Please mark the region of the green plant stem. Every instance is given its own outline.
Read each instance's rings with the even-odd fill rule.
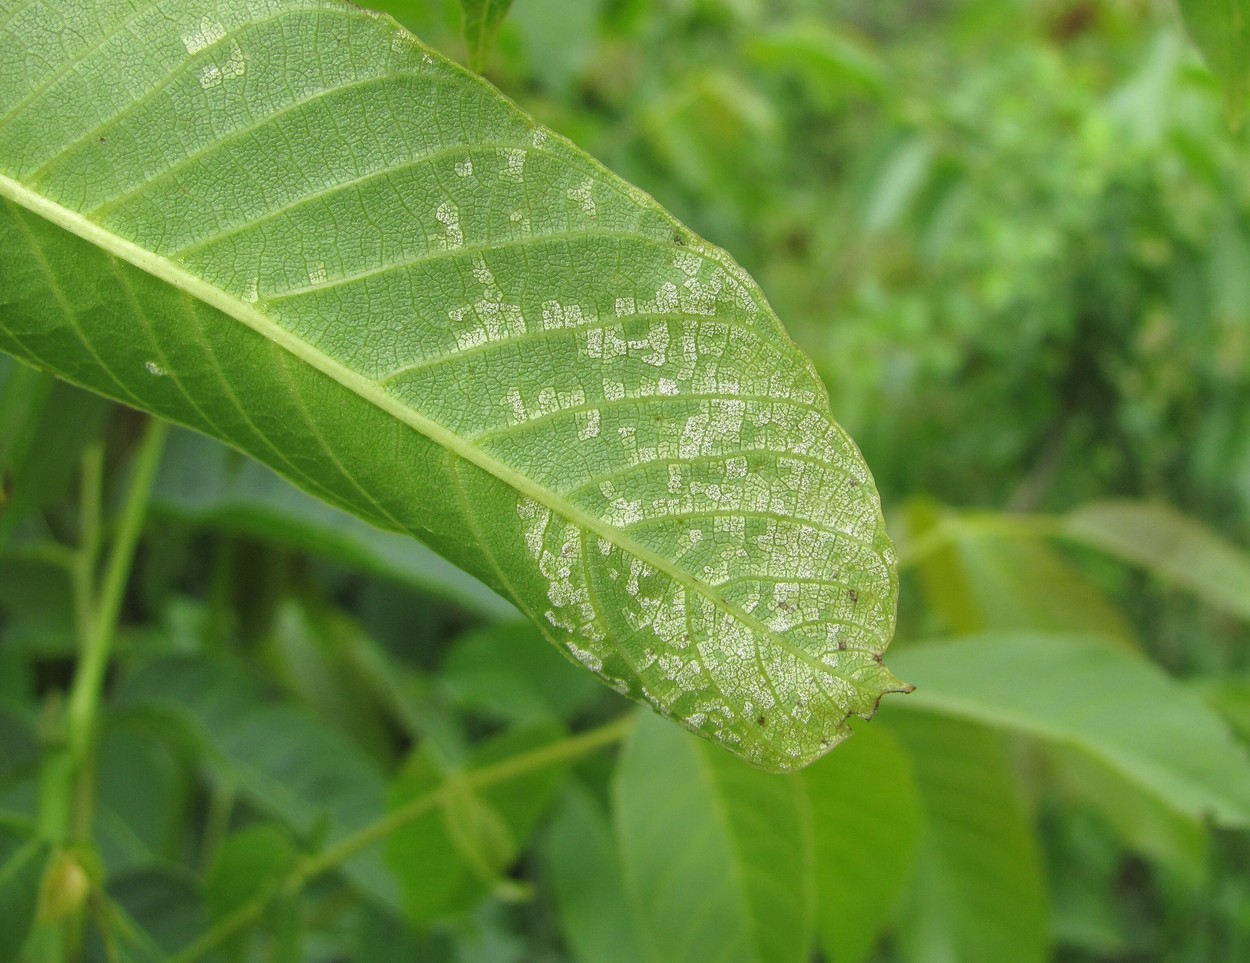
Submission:
[[[80,656],[85,650],[91,637],[92,617],[95,607],[95,581],[102,536],[102,503],[104,460],[104,446],[102,441],[95,441],[83,452],[80,471],[79,518],[79,536],[77,549],[74,553],[74,563],[71,569],[75,630]]]
[[[63,846],[75,838],[88,839],[93,809],[94,775],[91,759],[100,695],[125,590],[168,428],[165,423],[153,420],[146,427],[102,582],[97,592],[96,577],[103,536],[102,497],[104,474],[104,451],[102,443],[90,444],[82,457],[79,502],[79,539],[76,549],[58,557],[71,577],[78,662],[69,696],[63,706],[58,698],[47,705],[40,789],[40,827],[47,836]],[[81,915],[41,929],[36,938],[36,958],[63,960],[75,955],[81,943]]]
[[[136,549],[146,515],[151,492],[169,428],[166,422],[151,418],[147,424],[133,468],[133,475],[109,554],[100,588],[94,599],[67,707],[67,735],[71,754],[77,765],[81,766],[89,751],[93,738],[103,679],[109,663],[118,620]]]
[[[209,954],[261,917],[274,898],[280,895],[292,898],[314,879],[336,868],[362,851],[381,841],[397,830],[437,808],[450,794],[452,783],[446,782],[437,788],[415,798],[345,838],[330,848],[303,861],[276,887],[256,897],[219,921],[214,926],[172,959],[170,963],[193,963]],[[573,760],[623,739],[632,728],[634,716],[629,713],[605,725],[459,776],[457,785],[479,791],[544,767]]]

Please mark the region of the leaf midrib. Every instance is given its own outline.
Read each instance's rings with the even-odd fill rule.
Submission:
[[[0,194],[36,215],[234,319],[289,351],[292,355],[457,456],[483,470],[586,531],[590,531],[702,597],[759,635],[777,641],[786,651],[818,671],[837,678],[863,693],[867,689],[855,678],[836,671],[725,598],[715,587],[702,581],[658,553],[635,541],[616,527],[568,502],[563,497],[496,459],[445,426],[417,412],[371,380],[314,347],[280,325],[252,305],[201,278],[177,264],[113,232],[6,175],[0,173]]]

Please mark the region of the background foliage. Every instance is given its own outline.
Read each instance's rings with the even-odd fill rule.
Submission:
[[[365,960],[587,960],[1077,961],[1230,960],[1249,954],[1250,657],[1250,354],[1250,135],[1229,130],[1229,101],[1186,40],[1171,4],[1088,0],[582,0],[518,0],[503,21],[486,73],[509,95],[641,187],[745,264],[827,380],[837,413],[873,466],[903,558],[903,613],[891,668],[917,686],[826,759],[795,777],[765,776],[627,704],[561,660],[502,601],[416,545],[356,524],[205,439],[175,432],[163,446],[137,416],[0,359],[0,453],[6,496],[0,532],[0,958],[75,951],[91,959]],[[81,585],[116,545],[146,452],[160,465],[123,605],[89,820],[93,845],[55,851],[39,837],[41,785],[56,777],[58,700],[74,674]],[[404,0],[389,8],[432,45],[464,59],[460,4]],[[484,24],[507,4],[477,4]]]

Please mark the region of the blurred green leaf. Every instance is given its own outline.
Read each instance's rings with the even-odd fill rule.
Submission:
[[[541,816],[558,791],[568,767],[561,765],[544,766],[489,789],[475,792],[462,782],[464,773],[499,762],[559,739],[562,731],[550,724],[515,730],[490,739],[474,749],[465,765],[451,772],[428,745],[417,749],[390,792],[391,810],[425,794],[440,790],[445,794],[436,809],[398,829],[386,842],[386,861],[399,879],[406,916],[419,926],[469,910],[493,889],[508,896],[515,893],[503,874],[522,851]]]
[[[259,810],[281,820],[307,844],[331,844],[379,817],[385,810],[385,780],[378,766],[344,735],[293,706],[272,703],[264,697],[259,681],[239,666],[205,658],[170,657],[144,665],[121,681],[115,700],[130,713],[153,712],[158,720],[174,720],[207,757]],[[344,874],[381,905],[398,907],[398,891],[376,848],[360,853],[344,864]]]
[[[1148,661],[1097,637],[1031,632],[1001,632],[968,639],[912,645],[899,655],[909,678],[914,678],[918,689],[899,705],[967,719],[1078,747],[1181,813],[1231,826],[1250,826],[1250,756],[1201,698]]]
[[[189,431],[171,433],[153,496],[153,510],[167,517],[286,544],[399,581],[456,602],[472,612],[491,618],[515,617],[516,609],[492,590],[414,539],[378,529],[305,493],[264,466],[216,441]]]
[[[1244,119],[1250,94],[1250,4],[1245,0],[1178,0],[1185,24],[1211,70],[1224,86],[1228,105],[1229,117],[1234,124],[1240,125]]]
[[[352,620],[327,605],[292,599],[280,605],[263,645],[266,662],[276,679],[301,702],[314,709],[321,719],[340,729],[382,763],[391,762],[393,734],[375,673],[377,661],[385,658]],[[392,678],[387,683],[397,683],[401,680]],[[392,674],[399,672],[391,665]]]
[[[584,672],[553,649],[529,622],[502,622],[466,633],[450,649],[439,673],[439,681],[451,691],[460,705],[473,711],[496,719],[525,723],[547,718],[567,721],[577,709],[601,694],[601,688]]]
[[[187,822],[197,803],[191,770],[194,763],[161,732],[145,725],[125,725],[109,719],[97,749],[96,794],[94,836],[100,855],[110,872],[120,873],[176,858],[182,854],[191,834]]]
[[[936,156],[935,146],[924,132],[903,135],[882,157],[873,182],[869,187],[861,203],[860,220],[862,229],[870,236],[887,232],[905,216],[933,175]]]
[[[814,906],[811,817],[804,806],[803,786],[797,777],[768,775],[648,714],[641,715],[624,748],[614,783],[614,818],[626,883],[652,963],[686,963],[693,958],[705,963],[786,963],[809,959],[813,934]]]
[[[463,19],[463,32],[470,69],[480,73],[484,72],[497,33],[512,4],[512,0],[460,0]]]
[[[1227,720],[1243,741],[1250,743],[1250,680],[1243,677],[1234,677],[1208,683],[1204,693],[1206,700]]]
[[[596,51],[596,30],[601,7],[610,6],[607,0],[579,0],[575,3],[554,3],[525,0],[512,8],[506,32],[514,30],[526,54],[525,61],[528,72],[540,88],[573,94],[578,79],[593,61]]]
[[[1065,786],[1071,795],[1098,813],[1106,827],[1134,852],[1165,866],[1192,890],[1197,890],[1208,876],[1209,836],[1206,824],[1194,815],[1180,812],[1163,802],[1154,794],[1143,792],[1138,783],[1118,769],[1074,746],[1056,745],[1051,748],[1051,759],[1061,785]]]
[[[562,932],[579,963],[619,963],[624,960],[646,963],[651,958],[644,946],[634,906],[627,893],[621,863],[607,814],[586,789],[575,786],[567,790],[546,834],[544,850],[554,886],[556,908]]]
[[[696,73],[649,106],[640,120],[650,144],[665,160],[676,177],[699,190],[715,203],[727,191],[753,191],[752,180],[743,165],[743,155],[749,153],[749,145],[771,145],[776,143],[779,121],[775,106],[747,79],[735,72],[718,70]]]
[[[115,936],[126,963],[167,963],[172,954],[186,946],[208,926],[210,918],[200,898],[197,880],[187,871],[165,866],[157,866],[120,874],[108,882],[108,894],[113,903],[109,912],[121,915],[120,925],[115,926]]]
[[[23,417],[10,421],[8,438],[0,436],[0,474],[4,479],[6,497],[0,499],[0,549],[10,539],[18,524],[33,512],[54,504],[67,493],[84,448],[101,435],[112,405],[104,399],[21,365],[0,396],[0,419],[4,418],[3,408],[10,408]]]
[[[0,697],[0,746],[4,747],[0,755],[0,786],[33,770],[39,758],[40,751],[37,715],[30,707],[6,695]],[[0,659],[0,672],[4,672],[4,662]]]
[[[65,601],[71,597],[71,574],[67,566],[36,551],[14,548],[0,557],[0,636],[5,642],[5,652],[19,651],[69,655],[75,651],[73,610]]]
[[[18,955],[34,927],[40,891],[40,885],[52,851],[51,843],[47,840],[37,837],[31,828],[7,820],[0,822],[0,960],[18,960]]]
[[[1035,629],[1096,633],[1135,647],[1134,632],[1123,616],[1101,591],[1039,537],[1023,536],[1008,529],[1008,538],[994,527],[998,516],[950,512],[915,499],[908,506],[913,538],[942,537],[942,547],[923,557],[917,566],[926,602],[951,633],[960,635],[1000,629]]]
[[[1060,518],[1060,532],[1064,537],[1090,545],[1133,564],[1141,566],[1160,578],[1190,591],[1214,607],[1244,620],[1250,620],[1250,553],[1219,537],[1203,524],[1163,504],[1120,500],[1091,503]]]
[[[295,843],[288,830],[277,824],[261,823],[236,831],[222,844],[205,876],[204,897],[207,906],[214,919],[222,919],[248,902],[273,890],[294,866],[299,855]]]
[[[898,714],[888,727],[899,735],[911,758],[924,811],[924,827],[915,873],[900,915],[897,939],[901,957],[911,963],[1041,963],[1048,958],[1047,906],[1041,854],[998,736],[981,728],[960,721]]]
[[[886,728],[859,725],[854,737],[802,773],[813,819],[817,915],[821,945],[831,963],[860,963],[868,958],[895,909],[912,870],[920,832],[922,811],[909,757]]]
[[[365,905],[359,915],[359,920],[352,934],[343,958],[349,961],[366,961],[370,963],[467,963],[461,951],[463,947],[447,931],[418,932],[399,917]]]
[[[880,57],[865,41],[854,35],[842,25],[813,18],[785,24],[752,37],[746,46],[749,56],[762,66],[799,71],[803,77],[807,90],[820,104],[833,105],[848,90],[862,89],[878,94],[886,91],[887,70]]]

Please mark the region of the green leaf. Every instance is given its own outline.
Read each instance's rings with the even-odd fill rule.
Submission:
[[[1179,0],[1179,7],[1187,29],[1203,55],[1211,71],[1224,86],[1230,119],[1234,125],[1240,125],[1245,115],[1250,96],[1250,4],[1245,0]]]
[[[802,785],[796,777],[780,778],[761,773],[650,717],[640,718],[623,751],[614,786],[615,825],[629,898],[633,902],[651,963],[682,963],[697,958],[703,963],[783,963],[809,960],[813,929],[812,844],[810,815],[804,805]]]
[[[512,0],[460,0],[463,18],[463,33],[468,54],[469,65],[474,71],[482,72],[485,68],[496,35],[512,4]]]
[[[101,434],[110,405],[99,397],[36,373],[23,366],[0,396],[0,421],[4,420],[4,408],[11,404],[22,419],[7,439],[0,433],[0,473],[8,490],[0,501],[0,548],[6,544],[18,523],[31,513],[54,503],[66,493],[84,447]]]
[[[206,875],[204,893],[205,901],[213,918],[224,918],[254,898],[273,890],[295,864],[299,853],[289,833],[279,825],[260,823],[235,832],[222,845]]]
[[[999,738],[980,727],[957,721],[906,716],[891,723],[911,756],[926,820],[916,870],[901,916],[898,935],[899,957],[913,963],[1002,963],[1039,963],[1048,958],[1047,909],[1041,854]]]
[[[1226,719],[1236,733],[1245,741],[1250,741],[1250,681],[1236,678],[1220,680],[1211,685],[1205,695],[1206,700]]]
[[[147,727],[114,724],[107,725],[97,748],[94,818],[94,838],[103,862],[112,874],[127,871],[179,856],[190,843],[191,831],[187,825],[188,815],[197,802],[190,762],[162,734]]]
[[[567,720],[597,694],[593,680],[552,650],[533,627],[526,623],[513,622],[494,625],[468,633],[451,648],[439,672],[439,679],[453,693],[459,705],[495,719],[525,723],[544,718]]]
[[[429,746],[419,748],[395,784],[391,796],[392,809],[427,793],[442,789],[445,794],[437,808],[395,831],[386,842],[386,861],[400,881],[404,908],[409,919],[420,925],[468,910],[492,890],[505,897],[518,895],[502,874],[517,859],[540,817],[562,784],[566,767],[562,765],[543,766],[496,787],[478,792],[463,782],[464,773],[499,762],[559,739],[559,730],[546,726],[508,732],[477,747],[462,770],[449,773]]]
[[[132,960],[136,963],[156,963],[168,960],[173,953],[187,945],[204,931],[210,921],[199,897],[197,881],[186,872],[164,867],[154,867],[120,875],[109,882],[108,894],[113,902],[110,911],[121,916],[123,924],[117,928],[124,960]]]
[[[1164,865],[1195,892],[1208,876],[1209,850],[1209,834],[1207,826],[1192,815],[1178,812],[1139,786],[1120,771],[1112,768],[1084,751],[1066,746],[1054,746],[1050,754],[1052,766],[1061,783],[1076,800],[1082,801],[1101,816],[1103,824],[1133,851]]]
[[[153,495],[153,510],[164,516],[285,544],[393,579],[453,601],[476,614],[491,618],[516,617],[516,609],[494,592],[412,538],[380,530],[302,492],[264,466],[208,438],[188,432],[174,432],[167,446]]]
[[[1250,757],[1197,694],[1185,688],[1151,663],[1100,638],[1023,632],[990,634],[970,639],[914,645],[897,657],[919,686],[906,703],[907,707],[974,720],[1080,748],[1177,811],[1231,826],[1250,826]]]
[[[7,554],[0,556],[0,615],[4,616],[0,629],[4,643],[4,653],[37,651],[71,656],[75,651],[73,612],[65,602],[72,591],[71,571],[58,559],[41,554],[32,548],[27,555],[14,545]]]
[[[1100,502],[1086,505],[1062,517],[1060,532],[1064,537],[1090,545],[1133,564],[1141,566],[1160,578],[1186,589],[1216,608],[1244,620],[1250,620],[1250,554],[1216,535],[1200,523],[1162,504],[1123,500]]]
[[[825,388],[752,282],[726,254],[702,242],[657,205],[388,20],[333,0],[92,0],[48,7],[27,0],[0,1],[0,348],[102,393],[227,441],[318,496],[380,527],[414,535],[515,602],[549,637],[611,685],[769,769],[796,769],[846,737],[848,715],[871,715],[883,693],[905,688],[880,662],[894,626],[897,578],[876,492],[859,452],[832,419]]]
[[[555,903],[563,934],[579,963],[618,963],[623,960],[644,962],[648,960],[633,905],[627,895],[620,858],[616,850],[607,814],[585,789],[571,788],[565,795],[551,822],[544,849],[555,890]]]
[[[800,73],[810,96],[823,104],[832,106],[849,94],[863,90],[873,93],[888,93],[888,73],[882,59],[860,38],[849,31],[819,19],[792,21],[753,38],[747,44],[747,51],[752,60],[765,67],[786,68]]]
[[[189,657],[169,657],[144,666],[120,682],[115,699],[129,713],[149,712],[187,734],[230,783],[263,812],[283,821],[297,836],[330,844],[377,818],[385,809],[386,785],[381,771],[365,754],[339,732],[296,708],[268,703],[253,676],[237,666]],[[355,856],[344,865],[344,874],[380,904],[393,907],[399,903],[396,887],[375,848]]]
[[[917,569],[928,605],[953,635],[1003,629],[1035,629],[1098,633],[1136,646],[1132,628],[1105,595],[1038,536],[1022,536],[1007,529],[1008,538],[997,526],[1013,522],[1010,517],[949,512],[917,499],[907,507],[916,540],[941,537],[942,546],[920,560]]]
[[[6,821],[0,824],[0,960],[16,960],[34,925],[38,904],[41,881],[51,853],[51,845],[49,841],[35,837],[28,828]]]
[[[821,944],[831,963],[859,963],[867,958],[893,913],[911,872],[919,838],[921,807],[909,757],[886,729],[861,726],[851,741],[801,774],[810,802],[814,831],[818,924]]]

